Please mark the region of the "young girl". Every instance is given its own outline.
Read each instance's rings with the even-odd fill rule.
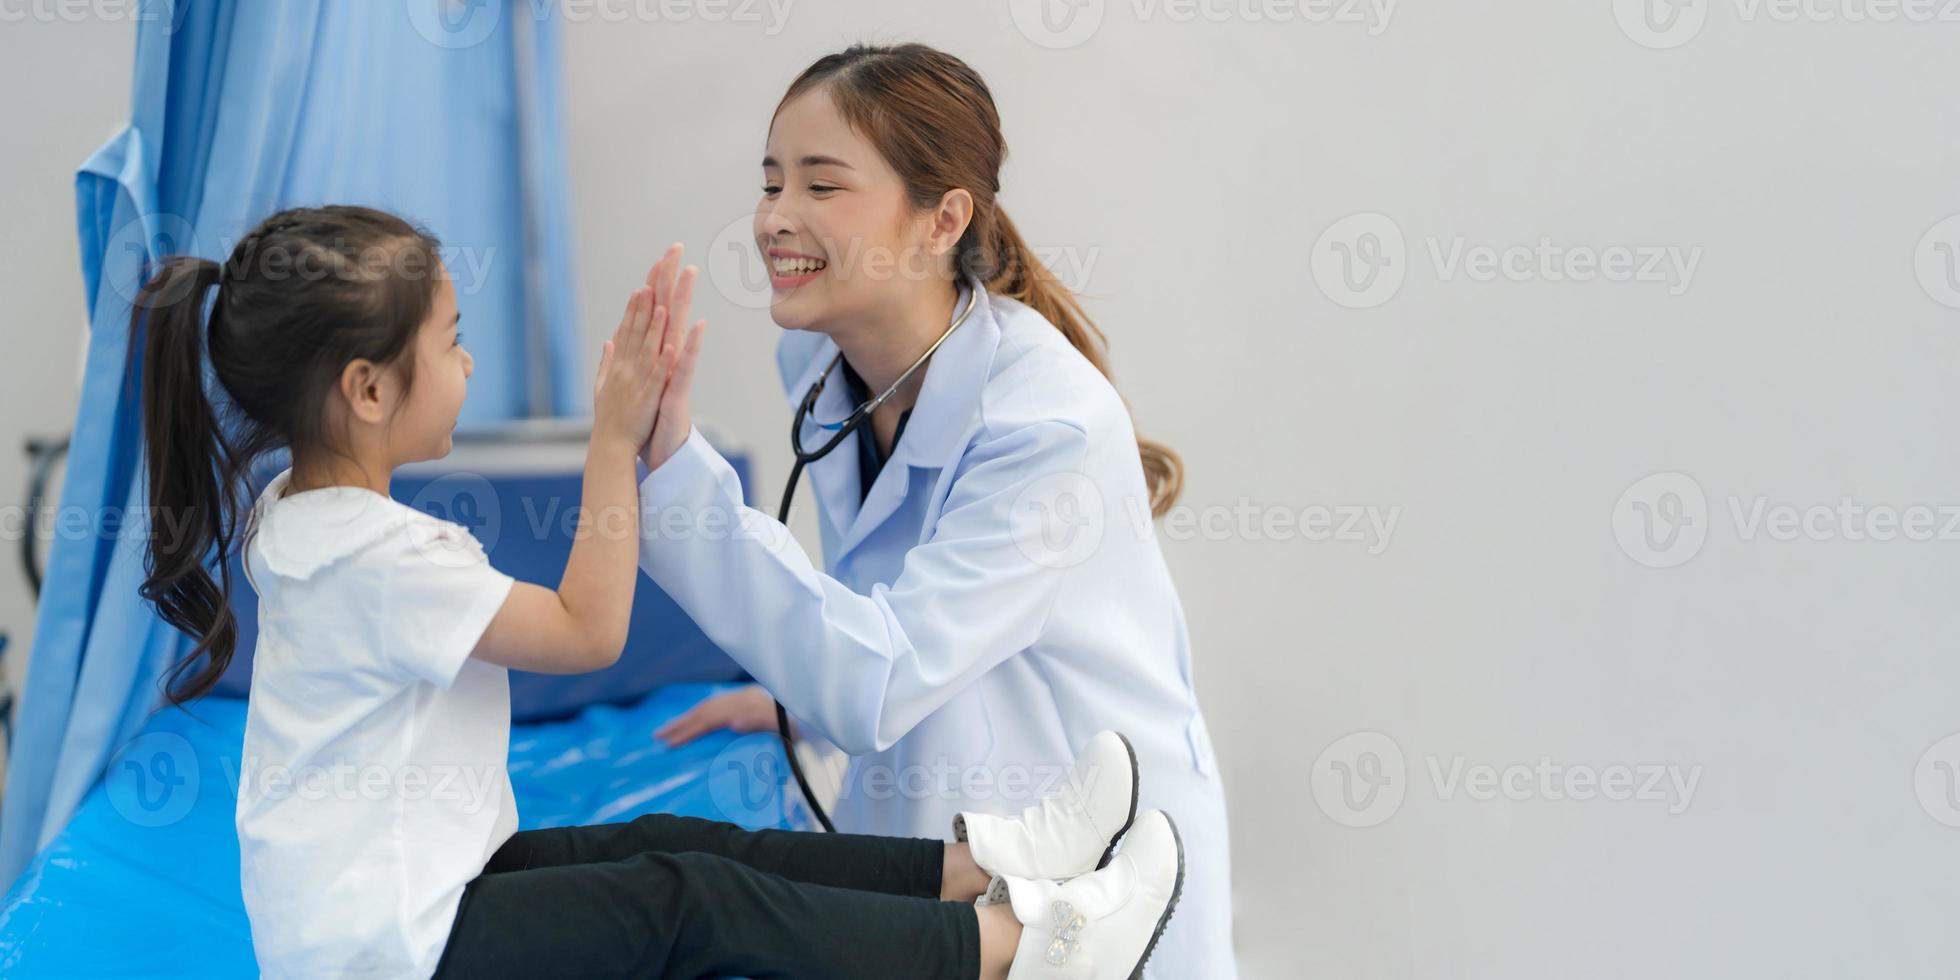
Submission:
[[[1082,750],[1065,790],[1014,817],[965,813],[965,842],[771,832],[658,814],[616,824],[520,831],[505,767],[509,729],[507,669],[577,673],[615,663],[625,641],[639,539],[636,455],[669,456],[688,432],[658,418],[687,389],[704,325],[684,326],[696,272],[671,248],[635,293],[601,359],[576,543],[557,589],[518,582],[492,568],[469,531],[388,498],[394,467],[445,455],[474,363],[461,345],[456,300],[433,237],[388,214],[352,206],[276,213],[240,242],[224,264],[184,256],[168,260],[139,298],[131,335],[140,346],[152,531],[143,595],[196,645],[167,677],[175,704],[206,693],[230,662],[236,637],[224,561],[241,546],[261,606],[236,813],[244,897],[259,965],[267,977],[385,976],[1124,977],[1139,975],[1182,887],[1182,847],[1162,813],[1137,813],[1134,758],[1121,736],[1101,734]],[[246,512],[244,483],[255,461],[281,447],[292,460]],[[221,392],[205,392],[206,360]]]

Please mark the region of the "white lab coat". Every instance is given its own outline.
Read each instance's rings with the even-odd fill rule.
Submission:
[[[952,816],[963,809],[1016,813],[1049,792],[1076,749],[1102,728],[1123,731],[1138,750],[1142,808],[1162,808],[1178,826],[1188,859],[1184,895],[1146,973],[1153,978],[1235,978],[1227,820],[1217,765],[1193,688],[1187,631],[1176,592],[1153,532],[1146,486],[1127,409],[1110,383],[1047,320],[1023,304],[981,291],[973,313],[934,355],[903,435],[860,506],[858,457],[849,439],[805,474],[818,514],[825,560],[821,570],[773,518],[742,506],[742,489],[731,467],[696,433],[640,486],[644,510],[641,568],[796,717],[853,756],[833,816],[842,831],[950,839]],[[838,351],[826,336],[789,331],[778,346],[779,368],[794,406]],[[812,414],[824,422],[845,418],[853,404],[841,371],[833,373]],[[803,437],[814,448],[828,434],[809,423]]]

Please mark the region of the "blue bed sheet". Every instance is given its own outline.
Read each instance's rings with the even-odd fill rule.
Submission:
[[[25,978],[140,977],[252,977],[257,972],[239,885],[239,864],[233,819],[245,701],[211,697],[193,705],[196,718],[174,709],[161,712],[118,756],[67,827],[33,861],[0,902],[0,977]],[[655,811],[732,821],[749,828],[810,826],[796,793],[785,792],[781,748],[772,736],[719,733],[673,750],[650,736],[659,725],[728,685],[676,683],[627,706],[596,705],[567,720],[514,725],[508,761],[523,829],[619,821]]]

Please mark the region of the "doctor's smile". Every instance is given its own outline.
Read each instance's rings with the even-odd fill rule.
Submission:
[[[804,255],[781,248],[768,248],[765,253],[770,261],[772,287],[778,290],[788,290],[812,281],[828,267],[828,262],[820,258]]]

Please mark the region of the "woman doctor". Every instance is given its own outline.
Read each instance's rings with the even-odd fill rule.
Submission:
[[[959,59],[922,45],[853,48],[817,61],[788,88],[769,129],[753,235],[772,270],[772,319],[785,330],[776,360],[794,406],[822,383],[796,434],[805,448],[817,449],[856,408],[894,388],[853,436],[808,468],[822,533],[821,568],[770,517],[746,508],[735,472],[689,425],[686,377],[672,381],[645,456],[642,569],[799,721],[853,757],[834,811],[840,830],[945,839],[960,810],[1019,813],[1100,729],[1123,731],[1134,745],[1142,806],[1162,809],[1175,820],[1190,860],[1183,898],[1147,968],[1151,977],[1235,977],[1226,813],[1220,779],[1192,682],[1187,633],[1176,591],[1150,527],[1177,496],[1180,464],[1167,449],[1136,436],[1125,404],[1107,378],[1097,332],[1071,294],[1036,261],[995,198],[1006,145],[985,82]],[[708,727],[773,728],[766,697],[751,690],[708,704],[662,736],[678,742]],[[676,262],[662,262],[653,282],[684,321],[695,269],[674,280]],[[701,533],[664,533],[674,512],[699,519]],[[718,513],[725,533],[706,533]]]

